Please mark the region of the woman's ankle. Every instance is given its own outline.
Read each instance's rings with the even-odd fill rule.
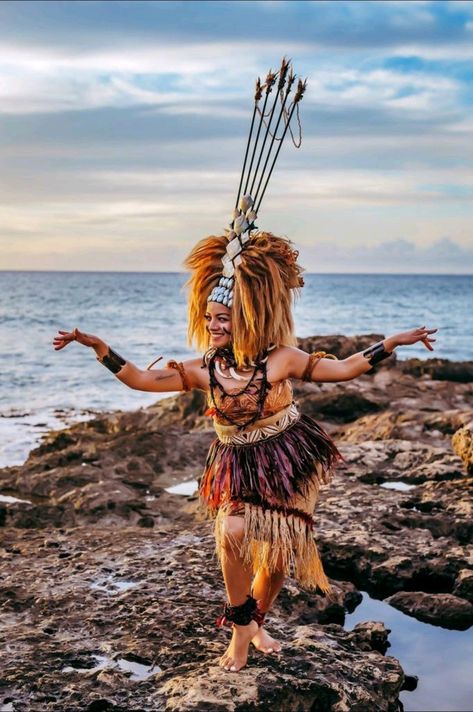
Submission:
[[[236,624],[240,626],[246,626],[255,619],[255,615],[257,615],[257,601],[253,598],[251,594],[248,594],[245,602],[239,605],[232,605],[229,603],[225,603],[222,614],[217,618],[216,625],[218,627],[222,627],[226,624]]]

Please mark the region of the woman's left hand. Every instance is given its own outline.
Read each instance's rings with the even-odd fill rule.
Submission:
[[[432,329],[428,329],[424,326],[419,328],[408,331],[395,335],[394,339],[398,345],[411,345],[421,341],[428,350],[432,351],[434,350],[430,343],[437,341],[429,337],[430,334],[435,333],[438,329],[436,328]]]

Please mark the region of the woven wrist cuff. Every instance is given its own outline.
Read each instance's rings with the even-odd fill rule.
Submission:
[[[363,352],[363,356],[367,358],[372,367],[392,355],[392,352],[386,351],[384,345],[383,341],[381,341],[371,346]],[[375,369],[371,368],[367,373],[370,373]]]
[[[97,360],[109,369],[114,374],[118,373],[126,363],[126,362],[120,355],[115,352],[109,347],[108,353],[101,359],[101,358],[97,356]]]

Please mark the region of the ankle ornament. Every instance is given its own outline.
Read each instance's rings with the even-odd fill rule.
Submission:
[[[256,600],[252,596],[248,594],[247,599],[244,603],[238,606],[232,606],[228,603],[224,604],[223,613],[216,619],[216,626],[220,628],[227,624],[248,625],[252,620],[256,620],[255,614],[258,615],[257,604]]]
[[[259,627],[263,626],[266,614],[267,613],[262,611],[258,604],[257,603],[257,607],[254,613],[253,618],[257,623]]]

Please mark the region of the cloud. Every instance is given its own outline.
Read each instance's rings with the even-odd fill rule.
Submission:
[[[406,257],[408,248],[396,242],[406,235],[415,247],[411,254],[413,266],[420,260],[442,267],[445,259],[437,251],[428,256],[425,245],[447,237],[463,250],[471,235],[472,160],[471,79],[473,70],[472,15],[468,3],[392,2],[193,2],[8,2],[0,7],[0,145],[1,155],[0,230],[17,265],[49,264],[48,249],[59,267],[70,255],[83,270],[107,262],[106,254],[116,247],[114,265],[141,264],[146,269],[145,254],[159,248],[157,263],[171,265],[165,251],[172,245],[182,246],[225,223],[238,178],[249,121],[253,80],[287,52],[301,76],[309,75],[309,87],[302,104],[303,145],[300,152],[285,144],[264,203],[264,219],[302,243],[333,244],[332,235],[346,247],[368,250],[367,264],[379,265],[370,245],[382,243],[401,248],[400,261]]]
[[[87,234],[82,225],[82,233],[67,246],[63,236],[51,237],[40,242],[32,241],[21,246],[21,242],[0,239],[0,249],[9,256],[3,265],[2,269],[21,269],[24,263],[24,247],[28,249],[32,262],[29,269],[58,270],[69,270],[72,263],[75,270],[132,271],[182,271],[182,262],[190,247],[201,235],[196,232],[190,236],[182,232],[173,244],[162,244],[155,236],[142,244],[116,236],[106,244],[98,244],[94,235]],[[339,240],[317,242],[310,245],[297,243],[301,262],[309,272],[324,273],[404,273],[473,274],[473,248],[461,245],[446,236],[424,247],[404,238],[382,241],[374,245],[359,240],[347,246]]]
[[[464,248],[446,236],[429,245],[420,246],[407,239],[388,240],[375,245],[359,243],[347,247],[333,242],[320,242],[313,246],[300,247],[301,262],[310,265],[309,271],[322,272],[334,272],[361,273],[365,272],[388,273],[406,273],[473,274],[473,246]]]
[[[193,112],[210,114],[219,106],[228,112],[232,110],[232,103],[247,96],[247,87],[269,62],[280,54],[280,47],[273,42],[260,42],[257,52],[251,42],[229,40],[215,42],[155,47],[131,47],[121,53],[114,48],[76,55],[53,48],[26,49],[4,46],[0,54],[0,65],[3,69],[0,90],[0,114],[16,114],[50,112],[144,105],[164,107],[167,112]],[[303,72],[311,77],[304,103],[343,108],[372,107],[398,108],[437,112],[440,105],[443,112],[454,105],[462,84],[459,79],[445,77],[440,73],[405,72],[378,67],[367,69],[363,61],[353,62],[348,66],[314,57],[312,45],[289,42],[285,50],[293,50],[303,57]],[[234,61],[236,55],[240,58],[237,66]]]

